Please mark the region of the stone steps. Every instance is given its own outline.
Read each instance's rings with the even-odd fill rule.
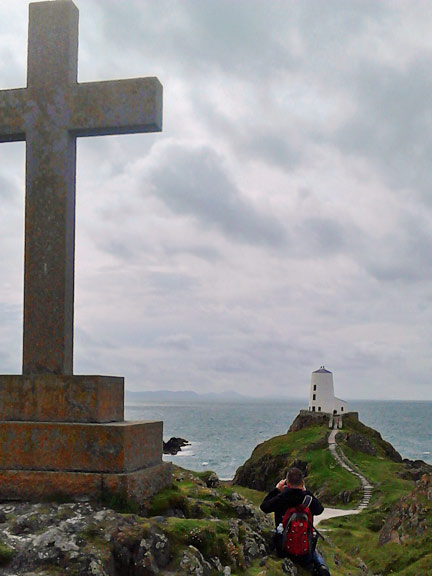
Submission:
[[[369,482],[346,456],[336,441],[336,436],[337,430],[333,429],[328,438],[329,449],[334,459],[339,466],[345,469],[355,476],[361,481],[363,493],[363,496],[361,501],[357,508],[358,511],[364,510],[369,506],[373,491],[373,485]]]

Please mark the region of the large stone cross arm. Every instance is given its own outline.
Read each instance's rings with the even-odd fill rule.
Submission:
[[[75,136],[90,136],[150,132],[157,132],[162,130],[162,86],[157,78],[150,77],[125,80],[76,84],[71,90],[70,105],[70,116],[68,129]],[[28,113],[28,99],[29,95],[27,89],[16,89],[0,91],[0,142],[24,141],[26,137],[26,117]]]
[[[85,83],[77,84],[74,93],[69,124],[69,131],[76,136],[90,136],[162,131],[162,86],[157,78],[150,77],[125,80]]]
[[[12,90],[4,90],[0,92],[0,142],[6,142],[21,141],[25,140],[25,119],[26,97],[26,89],[14,89]]]

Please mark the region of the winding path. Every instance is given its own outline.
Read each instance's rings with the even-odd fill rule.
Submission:
[[[373,487],[366,478],[350,460],[345,455],[337,443],[336,440],[337,429],[333,429],[330,434],[328,439],[329,449],[337,464],[345,469],[355,476],[358,477],[361,482],[363,491],[363,496],[359,505],[356,509],[346,510],[342,509],[326,508],[322,514],[314,520],[316,525],[323,520],[335,517],[356,514],[360,513],[363,510],[369,505],[373,491]]]

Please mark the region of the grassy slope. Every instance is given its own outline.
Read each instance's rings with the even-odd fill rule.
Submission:
[[[432,539],[431,535],[419,537],[414,535],[403,544],[388,543],[383,546],[378,545],[379,532],[383,525],[394,504],[403,496],[411,492],[414,487],[413,482],[399,478],[397,474],[404,466],[387,460],[382,456],[375,457],[353,451],[345,446],[344,451],[350,459],[375,486],[374,495],[370,508],[360,515],[330,520],[323,525],[331,528],[331,539],[334,544],[343,549],[352,556],[360,556],[374,573],[387,574],[414,575],[418,576],[429,575],[432,564],[432,547]],[[425,566],[430,567],[426,571]]]
[[[324,521],[320,527],[326,538],[324,542],[320,541],[319,547],[330,567],[332,576],[365,576],[364,564],[368,565],[371,574],[410,576],[429,575],[432,564],[432,530],[432,516],[428,521],[430,527],[425,536],[409,538],[406,543],[378,545],[379,531],[396,501],[413,490],[415,484],[398,476],[405,466],[389,459],[388,448],[380,436],[361,424],[348,424],[338,437],[338,441],[349,458],[374,485],[374,494],[369,508],[361,514]],[[219,555],[224,558],[224,548],[229,530],[228,520],[233,512],[229,505],[223,503],[204,487],[196,485],[186,474],[181,481],[175,483],[175,488],[163,492],[156,496],[153,502],[153,513],[163,512],[170,507],[184,509],[187,519],[170,518],[168,524],[170,538],[179,551],[190,544],[194,544],[206,555]],[[295,432],[276,437],[260,445],[254,450],[249,463],[253,465],[269,455],[275,457],[286,456],[286,465],[298,458],[308,463],[307,485],[315,492],[321,491],[323,504],[335,506],[340,492],[349,490],[359,500],[361,496],[359,481],[345,470],[336,465],[327,448],[326,442],[328,431],[324,426],[315,425]],[[264,565],[258,559],[246,570],[239,561],[239,567],[233,569],[233,575],[276,576],[282,573],[282,561],[274,557],[268,557]],[[344,439],[346,434],[353,431],[365,435],[377,450],[374,456],[350,449]],[[258,506],[266,493],[239,486],[219,488],[225,494],[233,490],[240,493]],[[347,506],[351,508],[357,503],[355,499]],[[211,518],[219,518],[218,523],[211,522]],[[300,570],[300,576],[308,573]]]
[[[326,427],[315,425],[296,432],[292,432],[272,438],[256,447],[245,466],[249,467],[251,474],[257,473],[256,471],[270,455],[275,457],[286,456],[281,462],[281,466],[269,480],[268,489],[285,475],[286,470],[293,461],[300,460],[307,462],[309,473],[307,479],[308,488],[319,493],[322,500],[329,505],[350,508],[361,500],[360,481],[346,470],[336,465],[327,448],[327,437],[329,432]],[[339,495],[344,491],[352,492],[353,501],[346,505],[341,502]]]
[[[360,514],[326,521],[321,525],[326,534],[326,541],[319,544],[334,576],[364,574],[361,567],[363,561],[376,574],[388,575],[421,576],[432,573],[432,536],[424,535],[420,537],[413,534],[403,545],[390,543],[383,546],[378,546],[378,536],[385,520],[395,503],[403,496],[414,490],[414,482],[403,479],[397,475],[404,469],[403,463],[394,462],[389,457],[388,444],[373,430],[360,423],[348,421],[346,428],[342,430],[338,440],[347,456],[374,485],[374,492],[370,507]],[[315,492],[320,492],[323,503],[328,506],[334,506],[340,492],[345,490],[354,491],[353,500],[348,507],[354,507],[361,497],[358,481],[345,470],[336,466],[328,450],[321,441],[328,436],[328,430],[321,425],[311,427],[276,437],[262,444],[255,449],[250,460],[250,464],[256,463],[268,453],[274,455],[287,454],[286,464],[298,459],[308,462],[307,486]],[[371,455],[350,449],[344,439],[346,434],[351,432],[364,435],[376,449],[376,455]],[[273,572],[270,568],[265,572],[255,572],[263,576],[272,576]],[[432,534],[432,518],[431,516],[429,533]],[[277,574],[278,560],[275,569]]]

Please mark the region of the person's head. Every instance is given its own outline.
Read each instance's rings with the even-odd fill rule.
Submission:
[[[293,467],[288,470],[287,477],[287,481],[290,486],[295,488],[298,487],[302,487],[303,485],[303,475],[301,470],[297,468]]]

